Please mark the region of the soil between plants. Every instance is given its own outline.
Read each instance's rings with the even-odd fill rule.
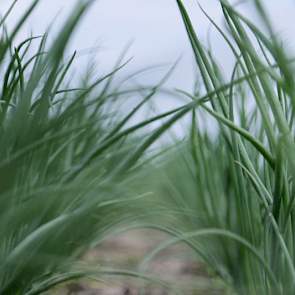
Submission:
[[[177,245],[165,250],[152,261],[149,266],[149,274],[168,283],[170,285],[176,286],[183,294],[192,295],[221,295],[226,294],[223,284],[210,273],[204,264],[196,259],[190,251],[183,245]],[[167,236],[147,230],[137,230],[109,238],[96,248],[90,251],[84,256],[83,261],[91,265],[101,265],[112,268],[120,269],[136,270],[143,257],[162,241],[167,240]],[[112,277],[110,278],[103,278],[104,281],[97,281],[83,280],[68,284],[54,291],[52,294],[57,295],[136,295],[140,293],[140,290],[144,290],[144,295],[166,295],[174,293],[166,288],[153,284],[153,285],[139,280],[127,278]]]

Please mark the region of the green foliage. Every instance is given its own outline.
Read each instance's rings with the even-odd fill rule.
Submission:
[[[155,249],[143,262],[143,267],[162,250],[182,240],[199,256],[238,294],[295,294],[295,217],[294,204],[295,196],[294,179],[295,175],[294,140],[295,77],[292,62],[282,47],[260,2],[255,0],[256,9],[267,28],[267,32],[261,31],[224,0],[219,0],[228,31],[228,35],[204,12],[212,24],[225,40],[236,61],[230,80],[226,80],[212,52],[202,45],[193,27],[187,11],[180,0],[176,1],[192,47],[203,86],[192,94],[181,92],[191,102],[130,126],[130,120],[159,90],[167,77],[152,89],[123,89],[121,84],[115,85],[114,76],[125,64],[117,66],[110,74],[95,78],[91,70],[75,85],[71,69],[76,54],[66,58],[66,50],[72,34],[92,1],[84,1],[74,10],[53,42],[49,42],[48,33],[40,37],[31,37],[15,47],[15,37],[39,1],[35,0],[13,29],[7,33],[5,22],[16,2],[16,0],[0,22],[3,31],[0,46],[0,67],[2,75],[0,81],[0,256],[0,294],[39,294],[60,283],[85,276],[109,274],[126,275],[146,279],[151,277],[138,272],[103,269],[83,269],[77,263],[84,252],[104,238],[114,227],[132,220],[131,228],[142,226],[160,230],[174,237]],[[146,150],[182,118],[191,115],[191,124],[187,139],[171,151],[147,157]],[[200,127],[204,118],[218,122],[216,135]],[[141,99],[131,110],[120,109],[130,94]],[[161,119],[163,124],[154,130],[139,134],[134,133]],[[133,191],[145,192],[155,190],[155,197],[144,200]],[[39,44],[36,53],[32,49],[32,44]],[[145,176],[143,183],[139,172],[143,172]],[[161,168],[154,168],[163,161]]]
[[[259,1],[255,1],[256,9],[267,28],[267,32],[261,31],[226,1],[221,0],[220,4],[228,31],[228,35],[204,12],[210,21],[228,44],[236,63],[228,83],[212,53],[203,46],[198,38],[182,1],[176,0],[192,47],[203,87],[192,94],[181,92],[193,101],[182,107],[174,116],[179,118],[191,112],[191,129],[188,140],[174,151],[164,157],[165,161],[157,174],[152,169],[155,180],[156,196],[163,200],[157,203],[160,208],[166,208],[166,214],[170,217],[160,219],[172,232],[175,237],[161,245],[146,258],[145,264],[165,248],[179,241],[183,241],[208,263],[213,270],[238,294],[295,294],[295,285],[294,186],[294,115],[295,79],[292,61],[275,35],[264,9]],[[216,134],[210,130],[200,128],[202,120],[217,120],[218,128]]]
[[[122,89],[123,85],[114,85],[114,76],[126,63],[115,68],[113,72],[96,78],[91,70],[74,85],[71,68],[76,54],[66,58],[66,49],[73,32],[92,1],[84,1],[74,9],[55,39],[51,42],[48,33],[40,37],[31,37],[15,47],[15,37],[39,1],[34,1],[18,22],[13,30],[6,31],[5,22],[15,3],[3,18],[0,25],[3,31],[0,49],[1,86],[0,93],[0,231],[0,294],[38,294],[49,289],[59,283],[94,273],[101,275],[105,272],[101,269],[92,270],[79,268],[76,264],[88,248],[103,238],[116,225],[124,223],[128,218],[135,218],[138,196],[131,195],[124,183],[125,176],[135,162],[132,152],[141,141],[138,134],[135,138],[131,133],[158,119],[156,118],[131,127],[129,121],[142,106],[153,96],[157,89]],[[141,102],[130,113],[118,112],[130,95],[142,97]],[[32,48],[39,43],[35,52]],[[118,274],[125,274],[122,269]]]

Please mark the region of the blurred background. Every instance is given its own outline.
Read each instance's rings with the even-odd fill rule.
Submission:
[[[83,20],[72,42],[70,51],[77,50],[80,54],[78,71],[89,62],[89,57],[91,53],[91,63],[94,56],[99,71],[106,72],[113,68],[116,59],[129,44],[127,56],[133,58],[126,70],[131,72],[153,66],[164,65],[137,77],[140,83],[150,84],[157,83],[171,65],[180,57],[178,65],[167,85],[176,88],[190,90],[193,86],[195,78],[193,57],[183,24],[174,0],[99,0],[94,2],[91,9]],[[210,39],[210,45],[214,50],[226,73],[233,64],[228,50],[222,39],[210,25],[208,21],[198,6],[199,3],[218,24],[222,25],[222,14],[217,0],[183,0],[188,9],[200,38],[207,44]],[[32,32],[36,35],[44,33],[50,24],[53,30],[58,30],[64,22],[66,16],[70,14],[74,6],[81,1],[67,0],[62,1],[56,0],[42,0],[18,38],[22,40]],[[294,0],[263,0],[265,5],[281,38],[290,46],[290,50],[295,47],[295,41],[292,37],[295,9]],[[8,22],[8,27],[12,26],[14,22],[30,4],[32,0],[19,0]],[[251,5],[251,1],[239,1],[237,7],[253,21],[254,19],[259,24],[257,16]],[[13,0],[2,0],[0,8],[1,14],[5,11]],[[235,3],[238,1],[229,1]]]

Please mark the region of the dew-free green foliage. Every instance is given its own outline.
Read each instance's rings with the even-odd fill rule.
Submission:
[[[15,37],[39,1],[34,1],[12,30],[6,30],[5,22],[17,2],[16,0],[1,21],[0,66],[1,70],[0,87],[0,282],[0,293],[9,295],[20,294],[38,294],[59,283],[91,274],[103,275],[103,268],[87,269],[78,266],[77,262],[85,251],[104,237],[116,224],[120,224],[130,217],[134,219],[138,196],[127,194],[128,189],[124,184],[124,177],[136,162],[133,153],[136,148],[143,153],[146,147],[138,145],[141,141],[138,135],[131,137],[131,133],[157,119],[157,117],[133,126],[125,126],[134,115],[156,92],[157,87],[147,90],[123,89],[123,85],[114,81],[114,76],[124,64],[119,63],[113,72],[100,76],[95,73],[95,69],[89,69],[81,80],[73,76],[72,68],[76,54],[68,56],[67,45],[80,20],[90,5],[90,1],[83,1],[74,9],[61,30],[55,37],[47,33],[43,36],[31,37],[19,44],[15,44]],[[140,98],[140,102],[130,111],[121,107],[131,94],[134,102]],[[136,276],[132,272],[117,271],[112,274]],[[107,274],[113,273],[108,269]]]
[[[152,174],[155,180],[156,196],[163,199],[158,206],[167,209],[166,213],[169,217],[163,222],[176,237],[157,248],[145,259],[143,266],[167,247],[182,240],[209,264],[211,269],[230,286],[236,294],[295,294],[295,257],[294,160],[294,134],[295,80],[293,61],[285,51],[260,2],[254,1],[256,10],[265,26],[266,30],[260,30],[226,1],[220,0],[220,7],[223,11],[226,30],[217,26],[213,19],[204,12],[214,28],[224,39],[236,62],[228,82],[213,55],[218,49],[207,50],[201,43],[191,22],[189,14],[181,0],[176,0],[177,4],[190,41],[198,68],[197,76],[201,87],[191,94],[182,92],[191,101],[173,116],[178,119],[189,113],[191,117],[191,123],[186,142],[165,157],[164,163],[157,173],[153,170]],[[202,120],[216,120],[219,130],[201,129]]]
[[[96,244],[117,225],[132,219],[131,227],[144,226],[164,231],[174,237],[158,247],[143,261],[142,271],[153,257],[169,246],[183,241],[237,294],[295,294],[295,242],[294,179],[295,175],[294,140],[295,79],[293,61],[285,51],[260,2],[254,0],[256,9],[267,30],[260,30],[225,0],[219,0],[228,31],[222,31],[207,14],[209,20],[228,45],[236,62],[229,81],[222,73],[222,69],[214,58],[214,50],[207,50],[200,42],[181,0],[176,1],[192,47],[198,68],[196,75],[201,82],[194,93],[179,92],[190,101],[179,108],[161,113],[134,125],[129,121],[160,89],[167,77],[151,89],[126,89],[113,78],[122,66],[120,62],[110,74],[99,76],[90,70],[75,85],[71,70],[76,54],[69,56],[66,50],[72,34],[92,1],[83,1],[72,13],[55,39],[49,36],[31,37],[19,44],[15,44],[15,37],[39,1],[36,0],[12,30],[6,30],[5,22],[17,0],[1,19],[0,68],[0,245],[0,294],[39,294],[62,282],[86,276],[109,274],[134,276],[149,279],[147,275],[131,271],[82,268],[77,262],[83,253],[91,246]],[[147,158],[145,151],[179,120],[189,115],[191,119],[186,142],[178,143],[176,148]],[[209,118],[219,124],[214,133],[199,126]],[[134,132],[162,119],[160,127],[140,133]],[[131,95],[139,98],[131,110],[123,107]],[[144,199],[133,191],[155,191],[154,197]],[[139,178],[144,170],[144,182]],[[162,159],[164,164],[157,168]]]

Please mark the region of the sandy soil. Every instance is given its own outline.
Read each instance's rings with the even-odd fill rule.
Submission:
[[[149,266],[149,274],[159,279],[164,280],[171,286],[176,286],[183,294],[190,295],[199,295],[203,294],[212,295],[218,295],[225,294],[224,288],[218,280],[212,277],[206,268],[205,265],[192,259],[192,254],[184,245],[178,245],[164,251],[153,260]],[[90,264],[103,265],[109,267],[136,270],[143,257],[148,253],[157,245],[167,237],[147,230],[129,232],[109,239],[96,248],[85,255],[84,260]],[[139,294],[150,295],[163,295],[174,294],[172,290],[159,286],[154,285],[152,286],[139,280],[114,277],[108,278],[103,282],[83,281],[72,283],[54,292],[54,295],[135,295]],[[140,290],[145,290],[141,294]]]

